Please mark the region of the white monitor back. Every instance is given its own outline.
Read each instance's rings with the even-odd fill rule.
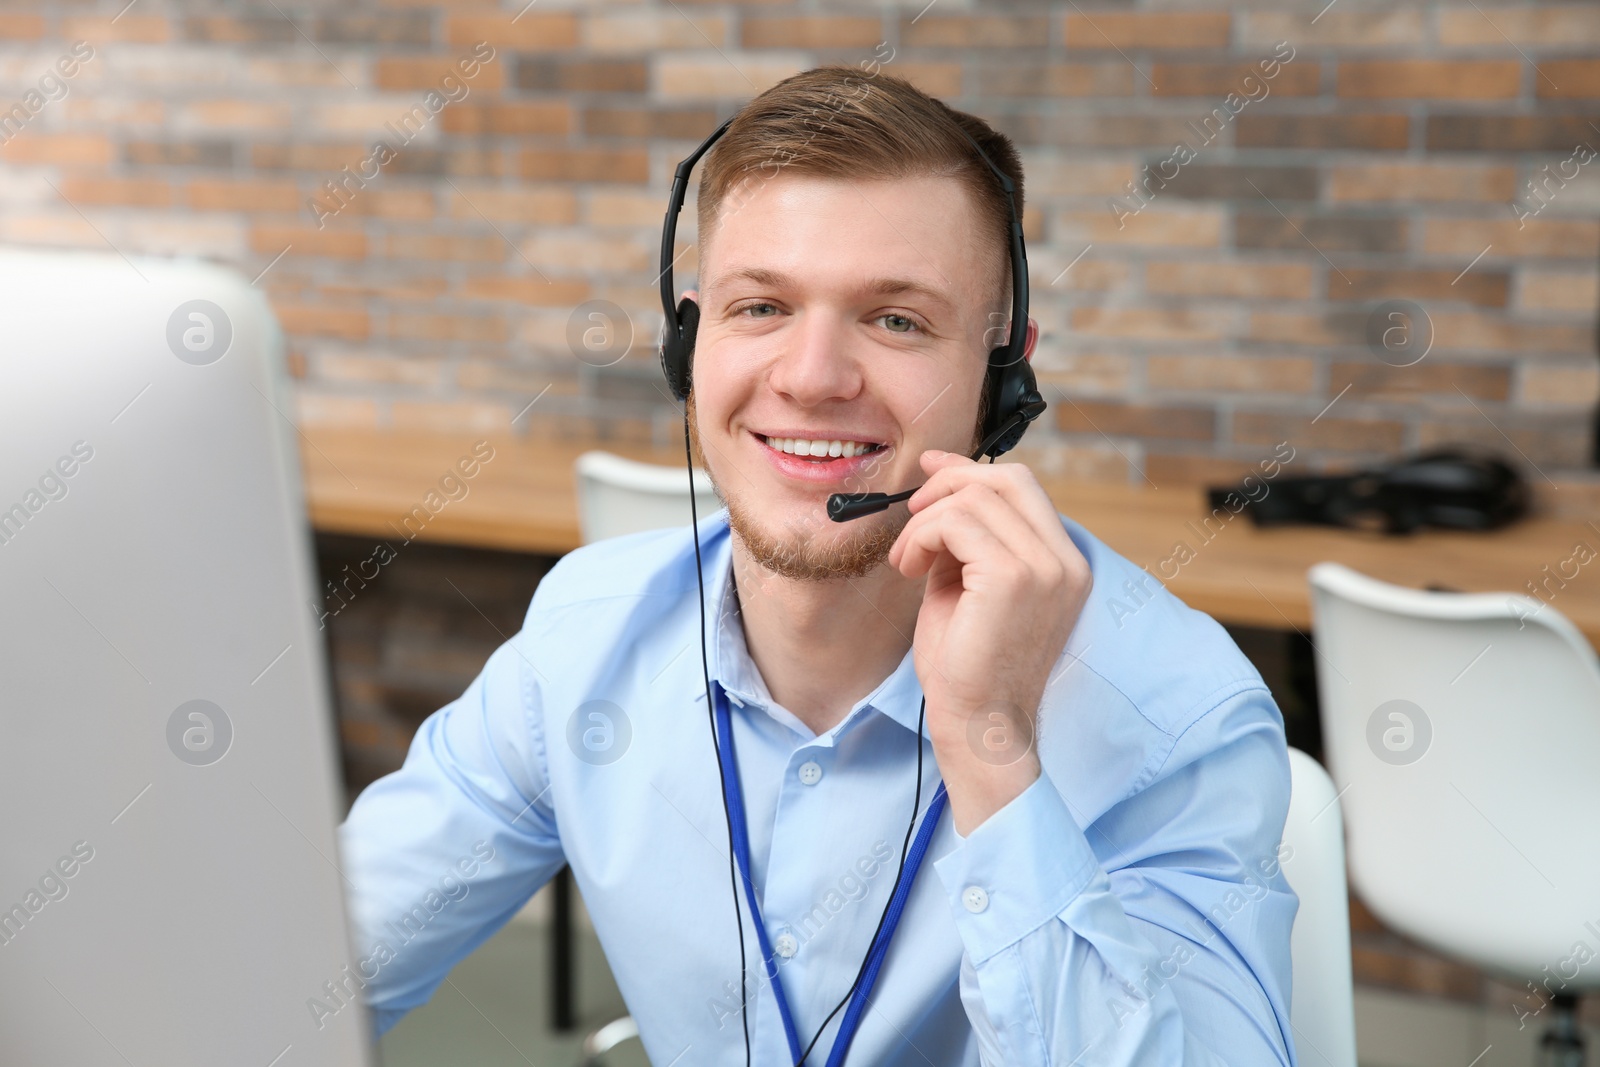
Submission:
[[[311,604],[315,583],[279,329],[262,294],[234,274],[202,263],[0,249],[0,792],[0,1058],[9,1063],[181,1067],[223,1064],[369,1064],[368,1027],[358,1002],[328,994],[350,958],[334,829],[342,813],[322,637]]]

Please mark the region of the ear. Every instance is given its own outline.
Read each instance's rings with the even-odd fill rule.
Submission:
[[[1030,317],[1027,322],[1026,335],[1024,351],[1024,358],[1031,362],[1039,336],[1039,326],[1036,319]]]

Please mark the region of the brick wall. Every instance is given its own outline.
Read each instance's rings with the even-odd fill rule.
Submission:
[[[1590,465],[1600,374],[1595,349],[1600,220],[1600,143],[1600,5],[1574,4],[1307,2],[1127,2],[859,5],[755,3],[351,3],[11,3],[0,11],[0,243],[199,255],[234,266],[267,293],[288,334],[302,422],[549,434],[574,426],[672,443],[677,417],[656,379],[655,250],[670,170],[695,142],[758,90],[816,62],[875,63],[999,124],[1024,150],[1034,314],[1044,327],[1037,363],[1053,412],[1027,439],[1032,462],[1089,477],[1173,484],[1231,476],[1286,438],[1313,464],[1353,461],[1455,439],[1490,443],[1558,479]],[[549,560],[417,545],[328,623],[351,788],[396,766],[420,718],[458,695],[520,617]],[[1516,993],[1388,934],[1355,905],[1358,980],[1505,1006]],[[618,307],[616,360],[577,354],[567,338],[596,300]],[[326,578],[370,552],[367,543],[320,539]],[[1408,300],[1409,345],[1381,343],[1391,300]],[[692,210],[683,217],[682,282],[694,272]]]
[[[407,0],[347,5],[191,3],[180,9],[149,0],[139,5],[12,4],[0,17],[0,69],[13,118],[0,154],[0,241],[198,254],[234,265],[267,291],[291,338],[302,420],[546,433],[577,423],[669,440],[674,419],[653,368],[655,245],[671,165],[753,92],[817,61],[888,70],[995,121],[1022,144],[1027,168],[1034,313],[1045,329],[1037,359],[1054,419],[1029,435],[1032,461],[1092,477],[1178,483],[1227,475],[1285,438],[1315,465],[1460,439],[1488,442],[1556,476],[1589,465],[1600,368],[1595,357],[1600,166],[1574,157],[1579,144],[1600,145],[1600,8],[1593,4],[1389,3],[1008,3],[1004,12],[949,0],[872,8],[763,2],[630,5]],[[1376,357],[1366,334],[1375,309],[1393,298],[1414,301],[1433,346],[1414,366]],[[574,358],[568,324],[589,300],[616,304],[624,359]],[[58,98],[25,96],[80,39],[90,50]],[[388,139],[394,158],[373,159],[375,138]]]

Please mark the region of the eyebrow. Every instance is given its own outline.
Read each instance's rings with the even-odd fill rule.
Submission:
[[[955,310],[951,300],[941,291],[922,282],[904,278],[873,278],[857,288],[856,292],[863,294],[891,296],[909,293],[922,296],[949,310]],[[773,288],[794,288],[798,283],[789,274],[758,267],[745,267],[731,270],[713,279],[707,288],[714,291],[733,281],[746,281]]]

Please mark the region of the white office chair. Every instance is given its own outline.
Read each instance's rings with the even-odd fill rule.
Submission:
[[[692,517],[689,502],[689,476],[683,468],[641,463],[604,451],[589,451],[580,455],[575,462],[581,536],[585,543],[651,529],[689,525]],[[633,1018],[625,1016],[586,1034],[581,1051],[583,1065],[598,1064],[602,1055],[622,1043],[639,1037]],[[697,468],[693,473],[697,514],[702,520],[722,507],[705,472]],[[570,905],[563,899],[557,901],[558,928],[562,923],[570,924]],[[558,894],[570,893],[569,887],[557,886]],[[565,880],[571,877],[565,869],[556,877]],[[568,936],[564,930],[557,929],[556,937]]]
[[[581,537],[585,543],[651,529],[690,525],[691,515],[688,497],[689,476],[682,467],[670,467],[638,462],[604,451],[589,451],[580,455],[575,462]],[[702,520],[722,507],[704,470],[694,470],[695,504],[698,515]]]
[[[1352,965],[1342,816],[1332,779],[1310,755],[1290,748],[1291,794],[1282,841],[1292,850],[1284,854],[1283,871],[1300,901],[1291,939],[1292,973],[1291,1020],[1298,1061],[1303,1067],[1357,1067],[1354,1023]]]
[[[1351,884],[1385,925],[1434,949],[1502,976],[1527,994],[1517,1013],[1526,1022],[1551,1024],[1543,1039],[1542,1064],[1582,1064],[1584,1055],[1573,1017],[1576,994],[1600,988],[1600,704],[1600,664],[1580,632],[1551,605],[1517,594],[1457,594],[1418,591],[1377,581],[1337,564],[1321,563],[1310,569],[1322,725],[1328,763],[1341,794],[1347,824]]]

